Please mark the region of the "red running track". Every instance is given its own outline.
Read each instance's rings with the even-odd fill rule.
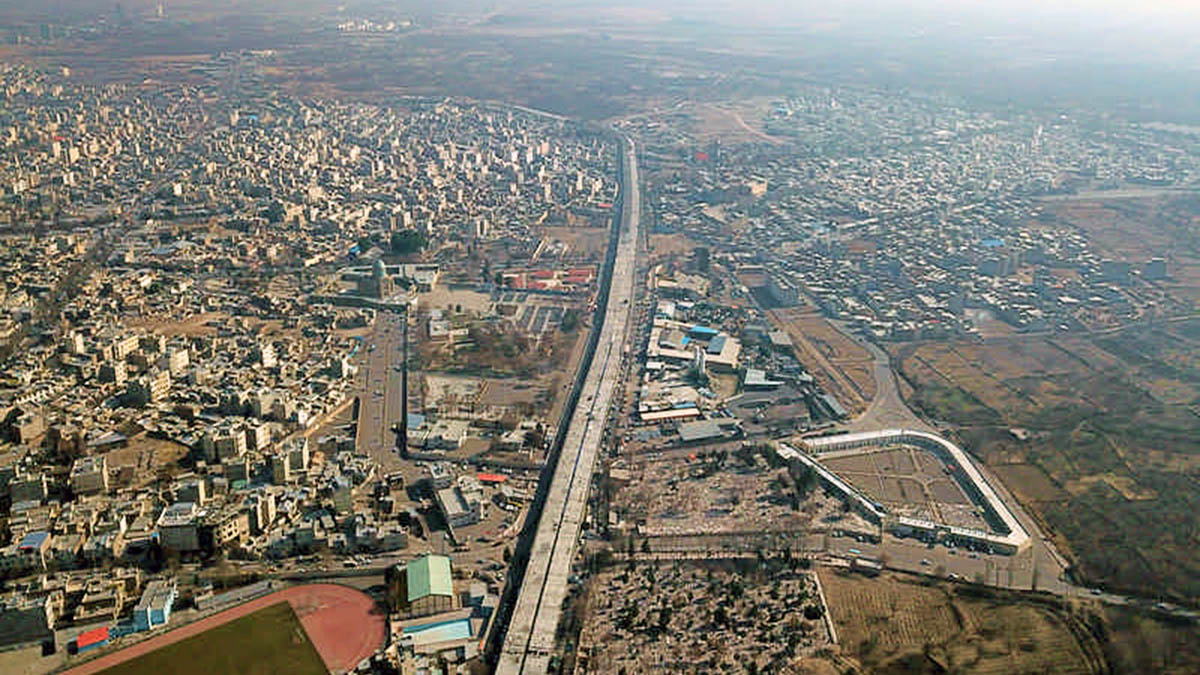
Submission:
[[[289,602],[330,673],[343,673],[350,671],[384,644],[386,628],[385,614],[369,595],[352,588],[334,584],[309,584],[280,590],[92,660],[66,671],[65,675],[90,675],[185,639],[282,601]]]

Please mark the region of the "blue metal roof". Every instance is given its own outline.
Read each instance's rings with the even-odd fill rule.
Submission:
[[[23,549],[28,548],[36,549],[40,548],[49,537],[50,533],[46,531],[37,531],[26,534],[20,543],[19,548]]]
[[[457,619],[453,620],[405,627],[402,631],[404,635],[413,637],[415,642],[422,644],[427,644],[447,641],[467,639],[472,637],[470,619]]]

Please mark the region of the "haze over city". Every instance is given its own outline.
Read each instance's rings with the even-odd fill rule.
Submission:
[[[1194,673],[1200,671],[1200,354],[1200,6],[1181,0],[632,1],[564,0],[0,0],[0,674],[577,673]]]

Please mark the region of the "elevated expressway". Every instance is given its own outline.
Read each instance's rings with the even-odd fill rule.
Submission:
[[[622,215],[606,303],[597,303],[604,308],[595,351],[557,461],[530,552],[530,556],[495,671],[502,675],[547,673],[581,528],[586,512],[588,492],[613,396],[620,389],[622,364],[634,290],[640,211],[639,179],[635,148],[631,140],[622,140]]]

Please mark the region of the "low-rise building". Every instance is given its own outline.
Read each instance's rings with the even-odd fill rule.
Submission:
[[[70,475],[70,484],[73,492],[77,495],[92,495],[109,491],[109,477],[107,467],[107,460],[105,455],[78,458],[73,464]]]
[[[408,563],[395,577],[396,586],[389,590],[394,594],[393,603],[401,617],[412,618],[435,614],[453,609],[457,598],[454,592],[453,578],[450,558],[441,555],[427,554]]]
[[[135,629],[139,631],[151,630],[166,624],[169,620],[173,604],[176,598],[177,591],[176,582],[172,579],[165,580],[155,580],[148,583],[139,602],[134,608],[133,621]]]

